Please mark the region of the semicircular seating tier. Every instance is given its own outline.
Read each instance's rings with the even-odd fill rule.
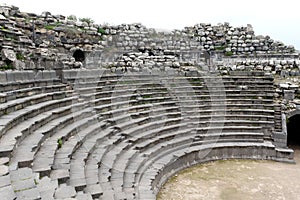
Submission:
[[[166,180],[180,170],[199,163],[212,160],[236,158],[267,159],[286,161],[292,161],[292,152],[286,151],[282,152],[273,143],[272,133],[281,128],[281,122],[276,121],[274,116],[278,114],[278,107],[273,100],[273,78],[261,72],[235,72],[226,76],[204,72],[191,73],[163,72],[155,74],[139,73],[124,73],[118,74],[103,70],[65,70],[61,73],[53,71],[34,72],[30,71],[0,73],[0,137],[0,197],[6,199],[65,199],[69,198],[82,199],[123,199],[155,199],[160,188]]]

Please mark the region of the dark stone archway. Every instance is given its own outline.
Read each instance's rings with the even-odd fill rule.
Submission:
[[[79,49],[78,49],[73,53],[73,57],[75,58],[75,61],[83,62],[85,59],[85,55],[83,51]]]
[[[300,114],[297,114],[291,117],[287,120],[287,142],[288,146],[300,146]]]

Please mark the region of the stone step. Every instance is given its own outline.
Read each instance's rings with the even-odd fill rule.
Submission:
[[[234,78],[203,77],[199,78],[200,77],[172,77],[170,78],[166,77],[162,78],[162,77],[157,78],[143,79],[127,79],[123,78],[118,80],[119,79],[113,79],[109,80],[104,77],[98,78],[93,77],[89,78],[80,79],[82,78],[77,78],[73,80],[68,79],[68,81],[73,82],[73,88],[79,88],[96,87],[108,85],[122,89],[121,88],[123,85],[133,87],[148,83],[164,85],[168,86],[174,84],[182,85],[182,84],[186,85],[191,84],[189,85],[199,86],[208,85],[215,86],[217,85],[226,86],[248,85],[273,86],[273,81],[263,78],[258,78],[260,79],[246,77]],[[213,85],[210,83],[214,83]]]
[[[158,97],[167,96],[170,94],[167,92],[162,92],[156,91],[155,93],[151,92],[147,92],[139,94],[131,93],[127,93],[127,91],[123,91],[122,94],[122,98],[126,97],[129,98],[143,98]],[[113,91],[109,91],[111,92],[103,92],[87,94],[81,95],[82,98],[87,99],[93,98],[97,99],[108,98],[117,98],[120,93],[116,93]]]
[[[86,140],[77,150],[73,155],[70,164],[70,178],[68,182],[69,184],[74,186],[78,190],[83,190],[89,185],[94,185],[98,181],[94,182],[88,178],[92,178],[90,176],[86,176],[86,172],[87,174],[91,173],[91,171],[86,171],[85,168],[81,167],[78,168],[78,166],[85,166],[85,161],[89,154],[93,149],[98,142],[99,139],[103,140],[107,143],[109,144],[109,141],[104,139],[108,136],[107,135],[112,135],[112,131],[109,129],[107,129],[102,137],[98,135],[95,135]],[[94,139],[97,138],[96,140]]]
[[[134,103],[143,104],[160,102],[167,101],[174,101],[178,103],[179,104],[183,104],[184,100],[191,100],[195,102],[199,102],[203,101],[203,103],[205,102],[216,101],[226,101],[226,99],[238,99],[238,101],[243,101],[243,99],[245,99],[249,101],[249,99],[253,99],[253,101],[266,100],[272,100],[274,96],[270,94],[266,94],[259,96],[255,94],[246,94],[242,95],[238,94],[221,94],[223,95],[215,94],[204,94],[202,95],[196,95],[188,96],[190,95],[176,96],[172,96],[156,97],[142,98],[136,95],[129,95],[117,96],[107,97],[96,99],[95,100],[92,96],[91,103],[95,106],[99,106],[105,104],[113,103],[115,104]]]
[[[57,85],[54,85],[37,87],[25,88],[17,90],[9,91],[1,94],[5,94],[6,100],[5,98],[5,102],[12,100],[26,97],[38,94],[44,93],[48,93],[61,91],[65,91],[66,89],[66,85],[61,84]]]
[[[252,96],[270,98],[274,96],[274,91],[272,90],[267,90],[269,91],[263,90],[216,90],[210,89],[212,90],[205,90],[199,91],[195,90],[181,91],[174,91],[176,90],[170,91],[157,91],[153,92],[149,91],[145,92],[133,90],[132,91],[122,90],[122,92],[114,91],[109,91],[86,94],[81,94],[80,96],[85,99],[89,99],[93,98],[95,99],[110,98],[112,99],[117,98],[125,98],[130,99],[134,98],[142,100],[155,98],[156,97],[160,97],[167,96],[165,97],[173,96],[179,98],[177,97],[192,96],[201,98],[204,97],[211,97],[215,96],[219,97],[224,96],[224,100],[227,96],[234,96],[238,95],[247,96]]]
[[[92,177],[90,176],[85,177],[85,174],[90,175],[88,174],[93,172],[91,171],[86,171],[85,173],[85,169],[76,167],[77,166],[83,166],[85,165],[85,161],[90,153],[91,152],[93,151],[96,146],[100,146],[105,143],[105,146],[107,145],[111,144],[108,138],[113,136],[114,134],[114,129],[108,128],[107,128],[103,130],[102,129],[101,134],[94,134],[85,140],[77,149],[73,154],[70,164],[70,184],[74,184],[80,190],[84,189],[85,191],[88,186],[96,184],[99,181],[94,181],[90,179]],[[75,181],[79,180],[82,182],[77,182]],[[74,180],[74,182],[71,181],[72,180]],[[105,151],[105,147],[102,148],[104,148]],[[74,168],[71,167],[74,166]],[[98,158],[93,158],[96,159]],[[102,186],[101,189],[102,191]]]
[[[37,188],[37,178],[30,168],[21,168],[23,169],[11,170],[10,171],[11,183],[15,193],[17,197],[17,199],[40,199],[41,197],[38,189]]]
[[[69,71],[64,70],[64,78],[68,80],[74,80],[81,79],[85,80],[94,79],[99,79],[108,80],[112,79],[131,80],[137,80],[158,79],[165,79],[163,78],[170,79],[214,79],[218,78],[229,79],[248,79],[261,80],[259,79],[273,80],[273,77],[269,76],[259,75],[239,74],[241,75],[235,74],[225,75],[221,76],[218,74],[212,74],[209,76],[205,73],[200,74],[197,76],[183,76],[178,74],[174,74],[174,76],[169,76],[171,75],[163,72],[162,72],[158,74],[152,73],[153,74],[141,73],[128,73],[120,74],[112,73],[108,71],[99,73],[93,74],[95,72],[82,71],[78,71],[70,72],[74,74],[70,75]],[[83,74],[85,73],[90,73],[88,74]],[[245,72],[240,72],[243,73]]]
[[[90,194],[91,194],[92,198],[98,198],[103,195],[103,191],[100,185],[98,184],[93,184],[95,185],[90,185],[85,188],[84,192]]]
[[[7,118],[11,121],[15,119],[16,124],[11,128],[7,131],[4,134],[0,139],[0,157],[6,156],[10,156],[11,153],[20,142],[21,141],[33,131],[49,120],[53,119],[54,117],[58,117],[60,113],[64,114],[66,111],[70,110],[73,106],[67,106],[77,101],[76,97],[70,97],[72,98],[67,98],[59,100],[53,100],[33,105],[28,107],[24,109],[19,110],[13,113],[16,117]],[[66,106],[65,108],[61,108],[62,106]],[[74,109],[77,107],[75,105],[73,108]]]
[[[13,155],[10,162],[10,166],[13,170],[14,169],[25,167],[31,167],[32,162],[36,151],[38,151],[41,145],[47,138],[52,136],[54,133],[68,125],[68,123],[72,122],[73,120],[77,120],[86,117],[90,116],[90,112],[91,110],[92,109],[88,108],[86,109],[77,111],[61,117],[54,119],[51,121],[35,130],[29,135],[25,138],[23,140],[18,146],[18,147],[13,153]]]
[[[50,200],[54,200],[54,194],[56,190],[58,187],[58,181],[56,180],[51,180],[51,179],[47,177],[43,177],[43,178],[38,180],[37,183],[37,188],[41,196],[41,199]]]
[[[64,184],[60,184],[58,188],[55,191],[54,198],[57,199],[62,199],[75,198],[76,194],[77,194],[75,188],[71,186],[68,186]]]
[[[33,165],[32,167],[33,171],[39,173],[41,177],[42,176],[50,176],[51,168],[53,166],[55,154],[59,147],[57,142],[59,138],[63,141],[67,140],[70,137],[76,135],[80,130],[88,128],[88,126],[92,125],[98,122],[97,120],[97,116],[93,115],[90,117],[86,117],[82,119],[75,121],[72,123],[66,126],[58,131],[53,135],[50,138],[46,139],[40,148],[37,152],[33,161]]]
[[[124,172],[128,177],[128,173],[131,174],[135,174],[135,171],[131,171],[127,169],[126,168],[127,163],[133,163],[137,166],[137,161],[131,160],[129,160],[131,156],[133,156],[136,151],[131,151],[127,149],[126,151],[122,151],[122,157],[118,156],[116,158],[115,154],[111,155],[105,155],[109,158],[115,160],[114,166],[110,166],[110,171],[108,168],[106,172],[105,171],[101,173],[101,169],[100,172],[99,177],[103,177],[103,175],[110,176],[109,180],[114,191],[122,190],[122,188],[130,188],[134,186],[136,184],[132,183],[128,185],[129,184],[123,181],[127,179],[123,176]],[[177,138],[176,139],[179,143],[183,139],[175,137]],[[238,140],[228,140],[228,142],[232,142],[234,141],[238,142]],[[106,163],[101,164],[107,166],[110,164]],[[225,142],[225,140],[224,139],[219,142]],[[174,140],[170,140],[172,141],[176,142]],[[108,181],[104,179],[103,181]],[[188,137],[186,137],[187,139],[188,141]],[[245,142],[247,141],[242,141]],[[125,153],[125,158],[124,156]],[[112,175],[107,175],[110,174]]]
[[[259,77],[257,76],[263,77],[265,76],[265,72],[261,71],[231,71],[229,72],[230,76],[242,76],[240,75],[245,76],[252,76]]]
[[[18,81],[14,81],[4,82],[0,82],[0,92],[7,92],[22,89],[34,87],[39,87],[46,86],[57,85],[61,83],[62,82],[58,79],[41,79],[39,80]]]
[[[106,164],[104,164],[106,168],[104,168],[107,170],[100,172],[101,174],[100,176],[103,178],[107,176],[109,176],[106,174],[109,174],[109,169],[113,168],[112,167],[110,163],[110,165],[106,162],[104,161],[102,162]],[[113,158],[116,158],[112,156],[116,156],[115,155],[115,153],[112,155],[110,154],[107,156],[107,160],[114,160]],[[121,149],[123,148],[115,143],[113,143],[113,146],[120,150]],[[260,139],[263,135],[261,134],[256,134],[258,133],[254,134],[254,133],[251,135],[255,136],[259,135]],[[108,181],[108,178],[101,180],[105,182]],[[108,149],[110,150],[107,152],[111,153],[112,151],[112,149]],[[158,132],[160,131],[156,131],[156,130],[153,132]],[[108,168],[106,167],[110,166],[110,168]],[[246,134],[247,133],[243,134],[246,135]],[[248,135],[250,134],[251,136],[250,132]],[[99,155],[99,153],[96,154]],[[94,158],[94,157],[95,156],[91,157]],[[102,160],[98,161],[101,162],[101,161]],[[261,140],[260,142],[262,142]],[[131,153],[133,153],[132,151]],[[106,176],[104,176],[105,174]],[[126,147],[126,144],[125,145]]]
[[[88,140],[90,137],[94,136],[98,133],[103,129],[104,124],[100,122],[93,125],[92,125],[85,129],[80,131],[75,135],[64,142],[61,148],[57,150],[55,155],[54,158],[54,165],[51,167],[55,170],[51,172],[50,176],[53,180],[57,179],[60,182],[64,182],[65,184],[68,179],[69,179],[70,161],[72,154],[76,152],[76,150],[80,148],[84,142]],[[85,146],[82,147],[85,148]]]
[[[155,85],[152,83],[142,83],[140,84],[135,84],[113,85],[97,86],[85,87],[73,88],[80,94],[86,94],[97,93],[107,91],[112,91],[115,93],[121,93],[125,91],[131,92],[136,91],[144,91],[151,90],[162,91],[167,89],[171,91],[178,91],[182,90],[186,91],[189,90],[202,91],[206,91],[207,90],[207,86],[202,86],[188,84],[182,85],[183,84],[174,85],[170,84],[164,85],[157,84]],[[260,85],[239,85],[241,86],[233,85],[216,85],[214,86],[209,86],[209,89],[212,90],[224,89],[225,90],[250,90],[265,91],[274,92],[273,87],[273,85],[266,85],[268,86]]]
[[[56,92],[43,94],[39,94],[26,97],[9,101],[0,105],[0,116],[6,115],[10,113],[26,107],[32,105],[46,101],[48,101],[54,99],[61,99],[65,97],[66,95],[65,91],[59,91],[61,92]]]
[[[160,98],[158,102],[151,102],[143,104],[138,104],[138,101],[134,100],[126,100],[122,101],[122,99],[118,99],[117,101],[108,101],[106,104],[101,101],[98,102],[102,102],[102,105],[93,105],[95,103],[92,103],[92,106],[99,112],[106,112],[117,113],[118,111],[122,112],[127,110],[129,111],[130,110],[139,109],[140,111],[150,109],[156,106],[161,107],[168,107],[166,106],[172,107],[176,106],[181,110],[186,110],[195,109],[199,110],[200,108],[211,107],[213,105],[229,109],[232,105],[237,107],[240,105],[244,107],[244,105],[246,105],[250,107],[248,108],[256,107],[262,109],[260,108],[269,109],[273,109],[273,104],[271,103],[267,103],[263,104],[259,103],[258,104],[254,103],[250,104],[239,102],[234,103],[232,100],[232,103],[227,103],[226,100],[220,101],[221,100],[209,102],[202,105],[200,100],[186,100],[178,101],[171,99],[165,99],[165,100]],[[109,111],[113,109],[115,109],[115,111]],[[197,102],[199,101],[200,103]]]
[[[295,163],[294,158],[294,150],[289,148],[281,148],[277,147],[275,148],[276,152],[276,158],[275,160],[282,162]]]
[[[12,200],[17,198],[17,197],[12,186],[11,185],[7,185],[9,186],[0,187],[0,192],[2,200],[3,199]]]
[[[252,158],[265,159],[274,153],[274,146],[269,144],[261,143],[263,144],[253,143],[243,143],[235,142],[233,143],[223,143],[204,145],[192,147],[192,148],[186,145],[181,147],[176,150],[174,149],[167,151],[165,151],[163,155],[154,162],[150,161],[149,162],[150,165],[146,164],[140,172],[137,172],[136,180],[140,180],[134,184],[136,184],[136,188],[139,192],[140,196],[137,197],[144,199],[143,189],[148,187],[148,190],[153,192],[155,200],[155,195],[158,191],[158,189],[165,180],[179,170],[185,167],[187,167],[190,162],[194,162],[194,163],[225,158]],[[203,151],[203,155],[207,155],[204,157],[201,156],[201,151]],[[235,151],[232,149],[237,149],[238,147],[239,151]]]

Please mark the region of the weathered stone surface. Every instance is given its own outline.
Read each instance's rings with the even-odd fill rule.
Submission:
[[[76,193],[75,188],[71,186],[61,185],[60,184],[59,188],[56,189],[55,194],[55,198],[62,199],[68,198],[75,197]]]
[[[53,199],[56,188],[58,188],[58,182],[47,177],[43,177],[42,179],[38,181],[37,188],[39,191],[42,198],[43,199]]]
[[[10,176],[8,175],[4,176],[0,176],[0,188],[8,186],[12,185],[11,184]]]
[[[5,187],[0,187],[0,192],[2,200],[3,199],[12,200],[10,199],[15,199],[16,197],[16,196],[11,186],[7,186]]]
[[[9,158],[7,157],[4,157],[0,158],[0,165],[3,165],[8,163],[9,162]]]
[[[33,189],[23,190],[16,193],[17,199],[40,199],[41,197],[38,190],[35,188],[31,188]]]
[[[9,170],[8,166],[4,165],[0,165],[0,176],[3,176],[8,174]]]
[[[289,88],[289,84],[283,83],[278,85],[280,86],[279,87],[283,89],[288,89]]]
[[[8,60],[13,62],[16,61],[16,55],[14,51],[9,49],[2,49],[2,52],[1,50],[2,57],[4,60]]]
[[[91,195],[87,194],[77,194],[75,199],[80,200],[92,200],[93,199]]]

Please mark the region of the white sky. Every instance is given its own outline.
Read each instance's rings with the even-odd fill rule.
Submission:
[[[228,22],[235,26],[245,26],[252,23],[256,34],[266,35],[270,35],[273,39],[282,41],[288,45],[293,45],[300,51],[300,0],[294,0],[275,1],[261,0],[251,0],[247,1],[239,0],[209,0],[205,1],[197,0],[150,0],[146,1],[140,0],[79,0],[51,0],[47,1],[41,0],[0,0],[0,2],[19,7],[21,11],[40,14],[44,11],[48,11],[54,14],[61,14],[65,16],[73,14],[79,17],[88,17],[93,19],[96,23],[100,24],[104,23],[115,24],[140,22],[150,28],[177,29],[181,29],[186,26],[192,26],[197,23],[206,22],[214,24],[221,22]]]

